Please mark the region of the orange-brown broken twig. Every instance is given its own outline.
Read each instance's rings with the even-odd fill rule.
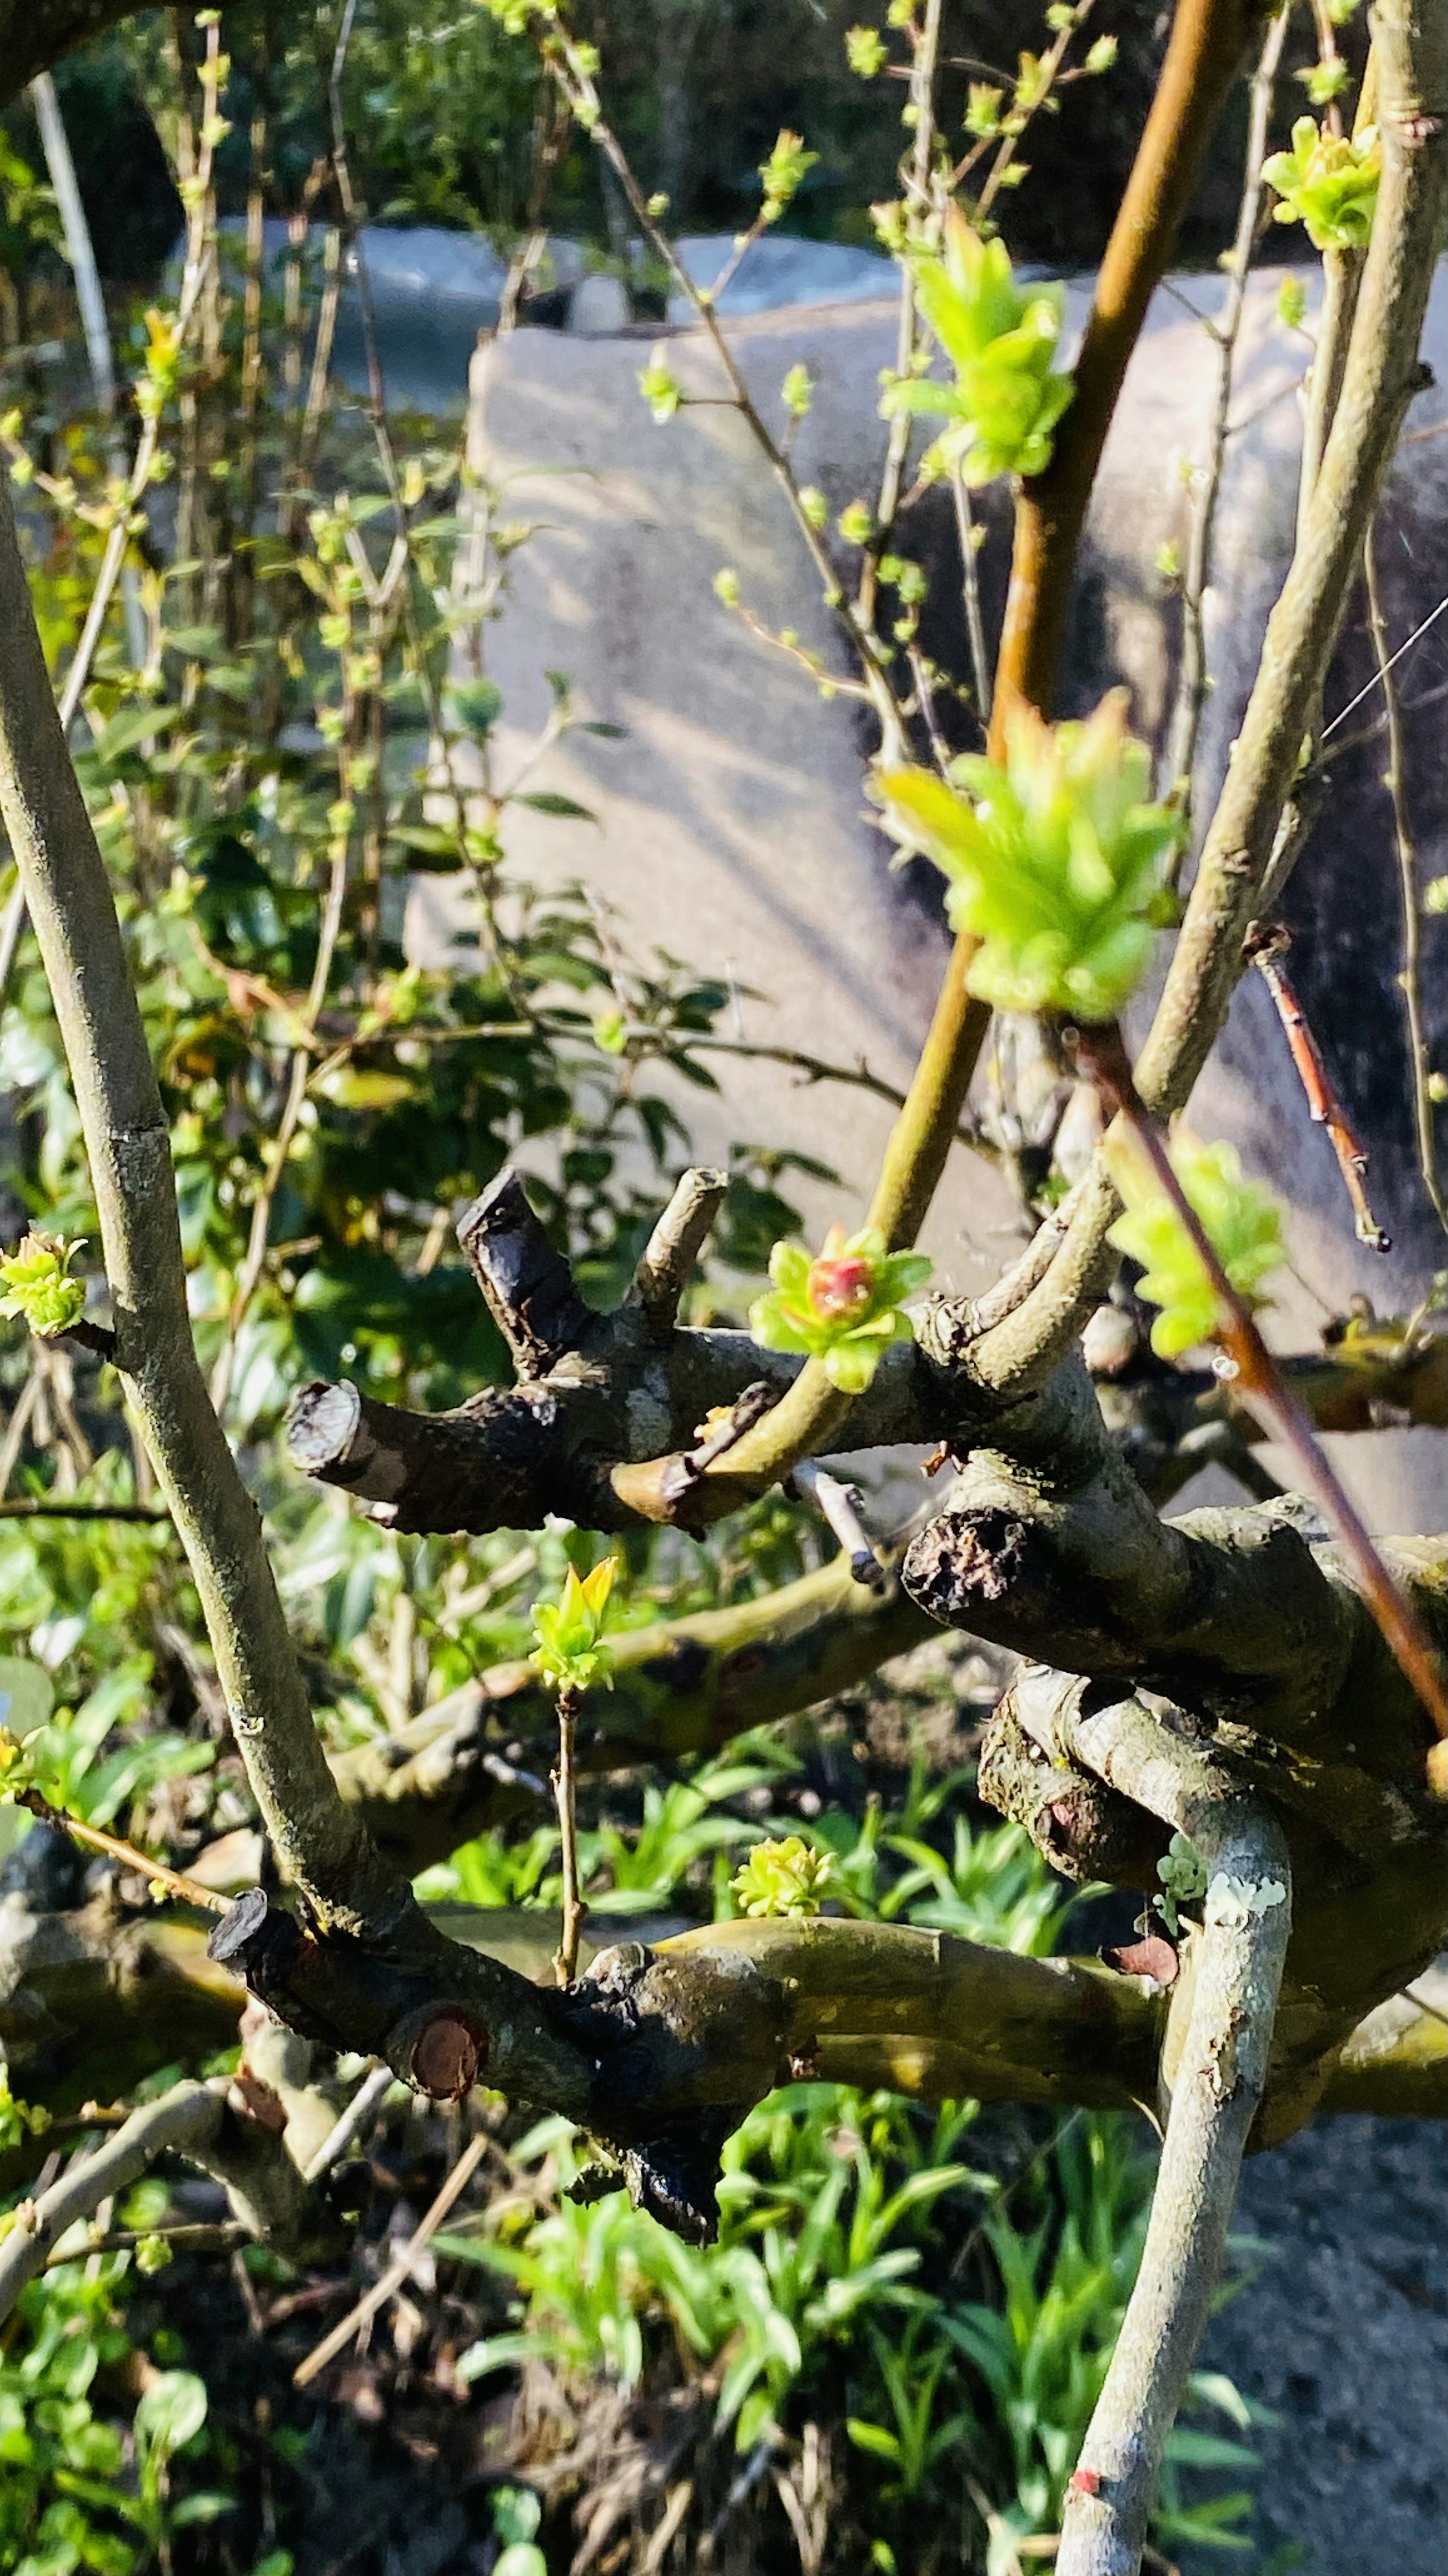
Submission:
[[[1258,925],[1247,942],[1248,955],[1263,977],[1277,1010],[1307,1100],[1311,1120],[1326,1127],[1353,1210],[1356,1238],[1378,1253],[1391,1251],[1391,1238],[1376,1221],[1366,1193],[1367,1152],[1357,1136],[1331,1079],[1283,961],[1290,944],[1289,934],[1279,925]]]

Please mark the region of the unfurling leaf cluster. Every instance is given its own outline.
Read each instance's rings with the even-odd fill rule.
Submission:
[[[1004,764],[973,755],[952,764],[952,785],[917,767],[879,772],[873,784],[888,829],[900,843],[929,857],[949,879],[947,906],[952,925],[982,941],[968,976],[973,993],[997,1008],[1018,1012],[1051,1011],[1098,1024],[1115,1018],[1144,972],[1157,926],[1172,917],[1173,905],[1162,884],[1163,863],[1180,836],[1180,821],[1168,806],[1150,802],[1149,750],[1127,732],[1125,692],[1111,692],[1087,721],[1049,726],[1029,705],[1016,708],[1007,720]]]
[[[815,1851],[796,1834],[781,1840],[765,1840],[754,1845],[729,1884],[745,1915],[756,1918],[813,1915],[819,1913],[821,1893],[832,1875],[832,1855]]]
[[[28,1231],[12,1255],[0,1258],[0,1279],[6,1292],[0,1299],[0,1317],[22,1317],[33,1334],[48,1340],[69,1331],[83,1316],[86,1294],[84,1282],[70,1275],[69,1263],[82,1247],[83,1237],[67,1242],[66,1237]]]
[[[980,486],[1001,475],[1038,475],[1050,461],[1053,429],[1072,399],[1072,381],[1052,368],[1065,309],[1060,285],[1018,285],[1004,243],[980,239],[953,204],[945,209],[940,244],[916,242],[904,248],[920,312],[954,370],[953,383],[913,375],[888,379],[880,408],[886,417],[908,412],[941,418],[945,424],[923,462],[927,475],[960,471],[968,485]]]
[[[822,1361],[831,1383],[843,1393],[858,1394],[868,1386],[881,1356],[894,1341],[911,1338],[912,1326],[899,1304],[929,1276],[931,1264],[923,1255],[888,1252],[882,1234],[867,1228],[847,1238],[841,1225],[832,1226],[818,1258],[797,1242],[777,1242],[770,1256],[771,1289],[750,1307],[751,1336],[762,1348],[806,1354]]]
[[[1108,1164],[1126,1208],[1108,1234],[1112,1245],[1142,1266],[1137,1293],[1160,1309],[1150,1333],[1153,1350],[1168,1360],[1211,1338],[1222,1322],[1217,1295],[1199,1251],[1138,1146],[1113,1136],[1107,1146]],[[1172,1166],[1239,1299],[1249,1308],[1261,1302],[1262,1283],[1286,1260],[1278,1210],[1268,1190],[1244,1178],[1237,1150],[1225,1142],[1204,1145],[1178,1126],[1169,1146]]]
[[[1280,151],[1264,161],[1263,176],[1279,197],[1272,214],[1276,223],[1304,222],[1312,245],[1321,252],[1364,247],[1370,237],[1381,169],[1381,153],[1376,128],[1367,127],[1354,137],[1332,135],[1305,116],[1292,125],[1292,151]]]
[[[535,1669],[560,1691],[579,1692],[597,1684],[611,1689],[610,1655],[603,1642],[616,1567],[615,1559],[607,1557],[582,1579],[570,1566],[558,1604],[539,1603],[532,1614],[536,1647],[531,1659]]]

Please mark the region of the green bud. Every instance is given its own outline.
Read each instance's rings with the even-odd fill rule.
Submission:
[[[1107,1147],[1107,1163],[1126,1210],[1109,1232],[1108,1241],[1143,1267],[1137,1293],[1160,1310],[1151,1329],[1152,1348],[1163,1358],[1172,1359],[1214,1336],[1222,1324],[1215,1290],[1195,1244],[1137,1144],[1113,1135]],[[1267,1191],[1244,1178],[1236,1150],[1225,1142],[1204,1146],[1178,1124],[1169,1146],[1173,1168],[1238,1297],[1249,1307],[1259,1304],[1261,1284],[1286,1260],[1277,1207]]]
[[[66,1332],[84,1315],[85,1283],[69,1275],[69,1263],[82,1247],[83,1239],[71,1241],[32,1230],[23,1237],[14,1254],[0,1259],[0,1281],[7,1292],[0,1300],[0,1317],[22,1317],[35,1337],[48,1340]]]
[[[1303,222],[1314,247],[1319,250],[1365,247],[1371,233],[1382,161],[1376,129],[1370,126],[1354,137],[1336,137],[1321,131],[1310,117],[1303,117],[1292,126],[1292,151],[1271,155],[1263,165],[1263,175],[1280,200],[1273,212],[1277,223]]]
[[[982,241],[953,204],[946,209],[939,252],[917,244],[906,249],[921,314],[952,367],[953,384],[929,378],[897,379],[885,388],[880,408],[886,416],[917,413],[946,423],[922,464],[928,480],[958,469],[969,485],[980,485],[1002,474],[1038,474],[1051,459],[1054,426],[1073,396],[1070,379],[1052,370],[1064,309],[1061,287],[1018,287],[1004,243]]]
[[[682,389],[665,362],[662,345],[658,344],[653,350],[648,366],[638,374],[638,388],[650,406],[655,423],[664,424],[675,415],[683,398]]]
[[[846,31],[844,40],[848,66],[851,72],[864,79],[873,79],[884,66],[887,58],[885,45],[877,31],[864,26],[856,26]]]
[[[878,773],[870,785],[894,839],[932,859],[948,878],[947,909],[954,929],[969,931],[982,943],[969,969],[971,991],[999,1008],[1017,1012],[1053,1011],[1091,1023],[1115,1019],[1146,969],[1156,930],[1170,909],[1161,884],[1164,859],[1182,835],[1179,816],[1151,800],[1151,757],[1146,747],[1127,733],[1125,691],[1110,694],[1087,722],[1048,726],[1029,705],[1015,709],[1007,720],[1004,764],[977,757],[954,762],[951,785],[919,767]]]
[[[154,2233],[141,2236],[134,2249],[137,2269],[144,2275],[150,2276],[167,2267],[173,2259],[171,2246],[164,2236]]]
[[[823,530],[827,524],[829,515],[828,502],[825,495],[815,486],[803,486],[798,495],[801,510],[809,525],[818,530]]]
[[[788,371],[781,388],[781,395],[787,409],[797,418],[805,418],[810,410],[815,384],[806,366],[798,362]]]
[[[1349,66],[1340,58],[1314,64],[1298,71],[1294,76],[1306,90],[1310,102],[1316,107],[1326,106],[1343,94],[1350,85],[1351,77]]]
[[[820,1895],[832,1876],[832,1856],[815,1852],[796,1834],[781,1841],[764,1840],[754,1846],[731,1882],[731,1890],[746,1916],[758,1918],[818,1915],[820,1908]]]
[[[773,224],[785,212],[809,170],[817,163],[819,155],[804,148],[802,137],[788,129],[781,129],[768,159],[759,167],[765,197],[761,211],[765,224]]]
[[[1000,111],[1003,93],[999,87],[973,81],[969,86],[965,130],[974,137],[984,140],[993,138],[1000,129]]]
[[[882,1354],[895,1340],[911,1338],[911,1320],[899,1310],[902,1299],[924,1283],[932,1265],[923,1255],[888,1253],[883,1236],[869,1228],[849,1237],[835,1224],[816,1259],[800,1243],[776,1243],[770,1257],[771,1291],[752,1304],[749,1321],[752,1338],[764,1349],[803,1353],[822,1361],[830,1381],[843,1392],[858,1394],[869,1384]]]
[[[1301,280],[1291,275],[1284,277],[1278,291],[1277,308],[1278,319],[1285,328],[1296,331],[1302,327],[1307,307],[1306,289]]]
[[[1104,74],[1113,68],[1117,60],[1119,50],[1118,39],[1110,34],[1097,39],[1090,47],[1084,59],[1084,68],[1088,74],[1097,75]]]
[[[738,606],[740,597],[738,575],[733,568],[725,567],[716,573],[712,585],[716,596],[727,607],[733,608]]]
[[[606,1557],[583,1579],[569,1566],[558,1605],[538,1603],[534,1610],[535,1650],[530,1660],[542,1676],[561,1690],[581,1691],[597,1683],[612,1688],[608,1650],[602,1643],[617,1565],[614,1557]]]
[[[837,524],[839,533],[844,540],[852,545],[863,546],[868,543],[873,532],[873,517],[868,505],[862,500],[855,500],[840,514]]]

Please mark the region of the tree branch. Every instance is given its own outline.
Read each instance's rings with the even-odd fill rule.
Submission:
[[[262,1539],[260,1522],[209,1401],[191,1337],[168,1135],[107,876],[61,730],[38,636],[7,494],[0,502],[0,627],[7,639],[5,680],[0,695],[0,808],[38,938],[68,1058],[89,1159],[115,1318],[116,1357],[196,1581],[233,1725],[282,1868],[342,1918],[396,1922],[410,1901],[373,1853],[355,1810],[345,1808],[332,1782],[312,1720]]]
[[[1165,58],[1142,137],[1100,269],[1090,317],[1073,374],[1074,398],[1056,434],[1052,459],[1044,473],[1023,483],[1017,502],[1012,570],[996,677],[991,739],[993,755],[1003,747],[1005,716],[1023,701],[1049,713],[1054,693],[1076,555],[1106,437],[1152,294],[1165,275],[1217,118],[1241,66],[1256,22],[1249,0],[1178,0]]]
[[[1244,2147],[1266,2085],[1273,2029],[1291,1919],[1291,1874],[1285,1838],[1273,1817],[1191,1747],[1183,1746],[1132,1701],[1078,1721],[1076,1750],[1113,1786],[1190,1838],[1208,1874],[1202,1926],[1190,1945],[1190,2012],[1171,2079],[1171,2103],[1141,2269],[1068,2494],[1057,2566],[1061,2576],[1137,2576],[1162,2455],[1216,2292]]]
[[[35,2201],[22,2201],[0,2246],[0,2322],[9,2315],[25,2285],[44,2270],[53,2248],[70,2227],[93,2214],[102,2201],[120,2192],[164,2152],[201,2148],[217,2136],[225,2111],[225,2084],[183,2082],[138,2111],[88,2156],[75,2161],[61,2178]]]

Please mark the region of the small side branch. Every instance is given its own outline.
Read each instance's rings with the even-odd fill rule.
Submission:
[[[670,1202],[657,1220],[636,1270],[627,1301],[640,1314],[652,1339],[666,1340],[677,1320],[679,1307],[693,1269],[729,1186],[723,1171],[700,1167],[687,1170],[680,1178]]]
[[[1291,1918],[1291,1876],[1285,1837],[1271,1814],[1133,1701],[1077,1721],[1075,1750],[1102,1778],[1192,1839],[1208,1874],[1203,1924],[1192,1945],[1193,1987],[1141,2268],[1067,2497],[1058,2576],[1137,2576],[1164,2449],[1210,2311],[1220,2272],[1243,2152],[1265,2085]]]
[[[1357,1239],[1382,1255],[1391,1251],[1391,1239],[1375,1219],[1366,1193],[1367,1151],[1358,1138],[1334,1086],[1283,961],[1290,945],[1289,934],[1277,924],[1257,930],[1248,938],[1248,952],[1271,994],[1308,1102],[1311,1120],[1326,1129],[1353,1209]]]
[[[89,2218],[103,2201],[116,2195],[168,2150],[191,2150],[215,2138],[223,2120],[225,2086],[187,2081],[136,2112],[89,2156],[80,2160],[35,2201],[22,2201],[0,2246],[0,2322],[9,2315],[25,2285],[43,2271],[56,2244],[74,2223]]]
[[[506,1167],[464,1213],[456,1232],[493,1317],[508,1344],[520,1378],[525,1382],[545,1375],[560,1358],[585,1343],[596,1320],[577,1292],[568,1263],[552,1244],[515,1171]]]

